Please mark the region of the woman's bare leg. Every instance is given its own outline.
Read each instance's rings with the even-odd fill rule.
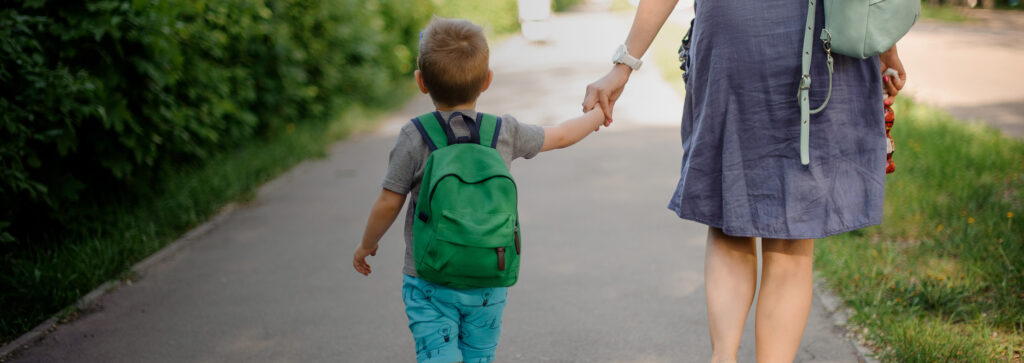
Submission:
[[[744,325],[756,290],[757,270],[756,238],[727,236],[718,228],[710,227],[708,233],[705,263],[705,283],[710,334],[713,351],[712,362],[735,362]]]
[[[762,273],[756,313],[756,340],[757,362],[762,363],[784,362],[791,363],[795,359],[807,321],[812,300],[813,277],[812,272],[814,239],[792,240],[770,239],[762,238]]]

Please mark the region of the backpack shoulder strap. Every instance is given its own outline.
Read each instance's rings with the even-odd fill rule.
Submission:
[[[476,122],[479,128],[480,140],[481,145],[497,149],[496,148],[502,123],[502,119],[494,115],[483,113],[477,113]]]
[[[410,120],[416,127],[420,133],[425,143],[431,151],[439,149],[449,145],[449,139],[447,130],[447,126],[438,111],[424,114]]]

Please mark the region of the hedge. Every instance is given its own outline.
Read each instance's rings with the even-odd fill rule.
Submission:
[[[371,104],[387,99],[396,82],[404,82],[414,63],[418,32],[429,18],[433,4],[425,0],[376,0],[290,1],[276,0],[46,1],[17,1],[0,9],[0,80],[4,85],[0,103],[0,241],[33,239],[39,230],[70,226],[84,220],[70,211],[83,199],[103,200],[112,191],[143,187],[165,168],[201,160],[255,138],[263,137],[296,122],[316,122],[330,117],[349,104]]]
[[[271,135],[298,122],[321,122],[353,104],[370,105],[389,100],[396,83],[405,82],[414,65],[418,33],[433,14],[471,19],[498,33],[517,30],[516,1],[436,0],[333,0],[328,2],[305,0],[133,0],[75,1],[20,0],[0,6],[0,101],[0,244],[49,239],[39,232],[62,231],[90,221],[74,211],[77,203],[103,201],[113,189],[121,195],[147,185],[167,168],[202,160],[253,139]]]

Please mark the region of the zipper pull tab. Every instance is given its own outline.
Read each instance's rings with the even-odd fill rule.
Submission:
[[[498,260],[498,267],[500,271],[504,271],[506,263],[505,262],[505,248],[503,247],[499,247],[495,249],[497,254]]]

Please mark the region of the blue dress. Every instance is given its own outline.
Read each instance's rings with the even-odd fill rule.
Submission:
[[[747,1],[711,0],[697,3],[681,131],[684,152],[680,178],[668,207],[681,217],[722,229],[727,235],[789,239],[820,238],[881,223],[884,192],[886,147],[879,62],[877,57],[861,60],[836,54],[831,100],[825,110],[810,119],[810,165],[801,165],[799,151],[799,106],[796,98],[800,73],[802,44],[808,4],[803,0],[769,0]],[[823,102],[829,85],[825,54],[818,38],[823,20],[822,6],[818,5],[812,66],[811,107],[815,108]]]

